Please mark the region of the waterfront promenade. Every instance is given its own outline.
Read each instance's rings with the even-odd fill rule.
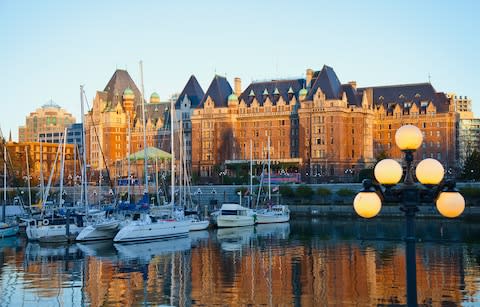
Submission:
[[[353,208],[353,199],[361,187],[361,183],[339,183],[337,184],[311,184],[307,185],[297,184],[288,185],[295,191],[299,186],[307,186],[312,189],[313,195],[307,198],[295,197],[280,197],[279,201],[283,204],[289,205],[293,217],[298,216],[357,216]],[[238,192],[249,187],[245,185],[202,185],[191,187],[193,202],[199,204],[202,212],[206,210],[210,212],[220,207],[222,203],[229,202],[239,203],[240,199]],[[89,200],[90,204],[108,203],[111,198],[110,187],[106,186],[101,187],[95,186],[89,186]],[[480,197],[465,195],[466,207],[461,217],[465,218],[480,219]],[[420,206],[419,217],[439,218],[440,216],[433,204],[425,204]],[[380,215],[386,217],[399,217],[404,215],[396,205],[383,205]],[[75,187],[64,187],[66,198],[70,200],[80,201],[80,186]],[[461,182],[457,184],[458,189],[480,190],[480,183],[474,182]],[[8,188],[9,195],[22,194],[26,203],[28,199],[26,188]],[[133,186],[131,191],[135,198],[139,198],[143,192],[143,186]],[[117,191],[118,195],[122,195],[127,192],[127,187],[119,187]],[[329,190],[328,195],[320,196],[317,192],[319,188],[323,190]],[[155,188],[151,185],[150,192],[154,204]],[[242,196],[242,203],[248,204],[248,196]],[[272,193],[272,200],[276,202],[278,193]],[[52,187],[51,194],[57,193],[58,188]],[[258,190],[258,186],[254,186],[254,191]],[[254,194],[252,199],[257,198]],[[160,196],[161,201],[164,199]]]

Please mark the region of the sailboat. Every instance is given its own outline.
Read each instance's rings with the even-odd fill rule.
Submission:
[[[72,215],[68,209],[66,212],[66,216],[58,215],[56,209],[48,215],[45,214],[47,208],[45,206],[48,197],[54,170],[54,168],[52,168],[49,180],[42,202],[42,219],[26,219],[27,224],[26,233],[29,240],[37,240],[41,242],[48,243],[67,242],[74,239],[83,228],[83,216],[73,213]],[[63,180],[65,156],[65,150],[67,133],[65,128],[64,135],[63,144],[59,146],[55,159],[54,165],[56,165],[60,151],[62,151],[60,181],[59,206],[63,207]]]
[[[82,179],[83,177],[82,185],[83,201],[84,199],[86,212],[91,218],[92,222],[88,225],[77,235],[76,240],[79,241],[105,240],[114,238],[118,231],[120,226],[120,221],[113,216],[112,212],[108,211],[97,210],[92,212],[89,210],[87,192],[86,166],[85,137],[85,126],[83,125],[84,103],[83,99],[85,94],[82,86],[80,86],[82,122],[82,140],[84,151],[83,149]]]
[[[182,220],[158,218],[146,212],[135,213],[132,219],[123,226],[116,235],[113,240],[115,242],[121,242],[138,241],[160,239],[180,237],[188,235],[189,229],[191,222],[188,220]],[[142,91],[141,95],[143,119],[144,158],[144,171],[145,189],[141,204],[149,205],[148,188],[147,158],[146,147],[147,149],[146,138],[145,109],[144,102],[143,73],[142,62],[140,62],[140,67],[142,82]],[[171,213],[173,216],[174,202],[174,164],[173,125],[173,121],[171,125],[171,143],[172,157],[171,162],[172,182]],[[170,112],[171,119],[174,108],[172,99],[171,104]]]
[[[191,196],[189,174],[187,165],[185,148],[186,148],[185,140],[183,130],[183,122],[181,119],[179,123],[180,163],[180,178],[179,201],[180,207],[185,209],[184,212],[185,219],[189,220],[191,222],[190,227],[190,231],[198,231],[207,229],[211,222],[207,219],[200,219],[198,212],[194,210],[193,201]],[[175,153],[172,151],[173,155]]]
[[[256,210],[256,216],[257,220],[255,221],[259,224],[274,223],[279,223],[288,222],[290,218],[290,211],[288,207],[289,206],[277,204],[272,206],[271,193],[271,179],[270,156],[270,135],[268,138],[268,198],[267,202],[268,206],[267,208],[261,209]]]
[[[6,160],[6,146],[4,142],[4,156],[3,154],[4,160],[4,199],[2,209],[2,222],[0,222],[0,238],[12,236],[14,236],[18,233],[19,229],[19,227],[17,223],[11,222],[7,222],[6,219],[6,213],[7,191],[7,178],[6,173],[7,175]]]

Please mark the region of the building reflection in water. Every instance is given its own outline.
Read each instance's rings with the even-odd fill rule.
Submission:
[[[320,220],[293,221],[289,224],[264,225],[232,229],[221,229],[209,232],[194,233],[188,238],[127,245],[119,245],[108,242],[47,247],[33,243],[0,244],[0,256],[4,264],[1,270],[1,281],[8,284],[7,271],[21,272],[22,282],[16,281],[13,287],[20,285],[35,299],[49,298],[71,305],[165,305],[182,306],[201,305],[205,306],[224,305],[234,306],[255,305],[277,306],[284,305],[318,306],[327,305],[357,305],[362,306],[400,304],[406,304],[404,245],[402,239],[403,221],[388,220],[366,223],[359,220]],[[417,246],[417,278],[419,303],[428,305],[480,303],[480,241],[480,225],[431,220],[418,226],[418,237],[424,239]],[[10,297],[11,303],[23,303],[17,294]],[[2,287],[3,294],[18,291],[7,286]],[[74,296],[69,304],[68,295]]]

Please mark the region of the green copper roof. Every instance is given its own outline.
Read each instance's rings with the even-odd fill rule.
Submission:
[[[299,95],[302,96],[308,95],[306,94],[308,93],[307,89],[303,88],[299,91]]]
[[[159,100],[160,97],[158,93],[154,92],[153,92],[150,97],[151,98],[158,98]]]
[[[128,87],[124,90],[123,95],[124,96],[131,95],[135,95],[134,94],[133,90],[129,87]]]
[[[238,100],[237,94],[236,96],[234,93],[230,94],[228,97],[228,101],[237,100]]]
[[[149,147],[146,149],[147,153],[147,159],[149,160],[153,160],[157,159],[160,160],[164,160],[171,159],[171,154],[167,152],[161,150],[155,147]],[[142,160],[144,160],[144,151],[143,149],[139,151],[132,154],[128,157],[131,161]]]

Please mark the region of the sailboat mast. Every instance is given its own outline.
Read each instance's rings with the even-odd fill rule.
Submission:
[[[253,207],[251,202],[253,194],[253,164],[252,139],[250,139],[250,188],[249,203],[249,207],[251,208]]]
[[[131,198],[131,171],[130,164],[131,144],[131,138],[130,117],[129,113],[127,113],[128,129],[128,138],[127,157],[128,161],[127,162],[128,164],[127,169],[128,167],[127,173],[128,171],[128,186],[127,190],[128,196],[128,204],[130,204]]]
[[[76,171],[77,149],[76,151],[77,147],[76,140],[74,140],[74,146],[73,151],[74,155],[74,159],[73,180],[73,202],[74,206],[76,203],[76,199],[75,194],[76,196],[75,189]]]
[[[270,158],[271,160],[270,151],[270,134],[268,137],[268,199],[270,202],[271,198],[271,167],[270,162],[271,164]]]
[[[63,206],[63,184],[64,176],[65,156],[65,152],[67,133],[67,129],[65,129],[64,132],[63,144],[62,151],[61,164],[60,177],[60,181],[59,200],[59,206]]]
[[[43,167],[43,139],[41,139],[40,142],[40,191],[41,198],[43,201],[44,195],[44,184]]]
[[[3,155],[4,161],[4,191],[3,195],[4,200],[2,208],[2,222],[5,222],[6,218],[6,211],[7,193],[7,174],[6,155],[6,145],[4,141],[4,151]]]
[[[88,192],[87,194],[88,183],[86,169],[87,164],[86,155],[86,134],[84,120],[84,100],[83,102],[84,92],[83,85],[80,85],[80,90],[81,108],[81,112],[82,134],[82,151],[83,161],[82,174],[83,196],[87,218],[88,216],[89,209],[88,198]]]
[[[170,142],[171,148],[171,196],[172,214],[173,212],[174,201],[175,183],[175,161],[174,140],[174,126],[173,128],[174,122],[173,118],[174,116],[174,103],[172,98],[170,101],[170,126],[171,138]]]
[[[26,160],[27,176],[27,184],[29,200],[29,207],[31,211],[31,204],[32,206],[31,197],[31,192],[30,181],[29,164],[28,150],[28,146],[25,147],[26,156]]]
[[[144,100],[144,92],[143,71],[143,63],[141,60],[139,63],[140,67],[141,87],[141,95],[142,111],[143,117],[142,115],[143,127],[143,132],[144,154],[144,180],[145,184],[144,193],[148,195],[148,177],[147,152],[146,131],[146,120]]]

